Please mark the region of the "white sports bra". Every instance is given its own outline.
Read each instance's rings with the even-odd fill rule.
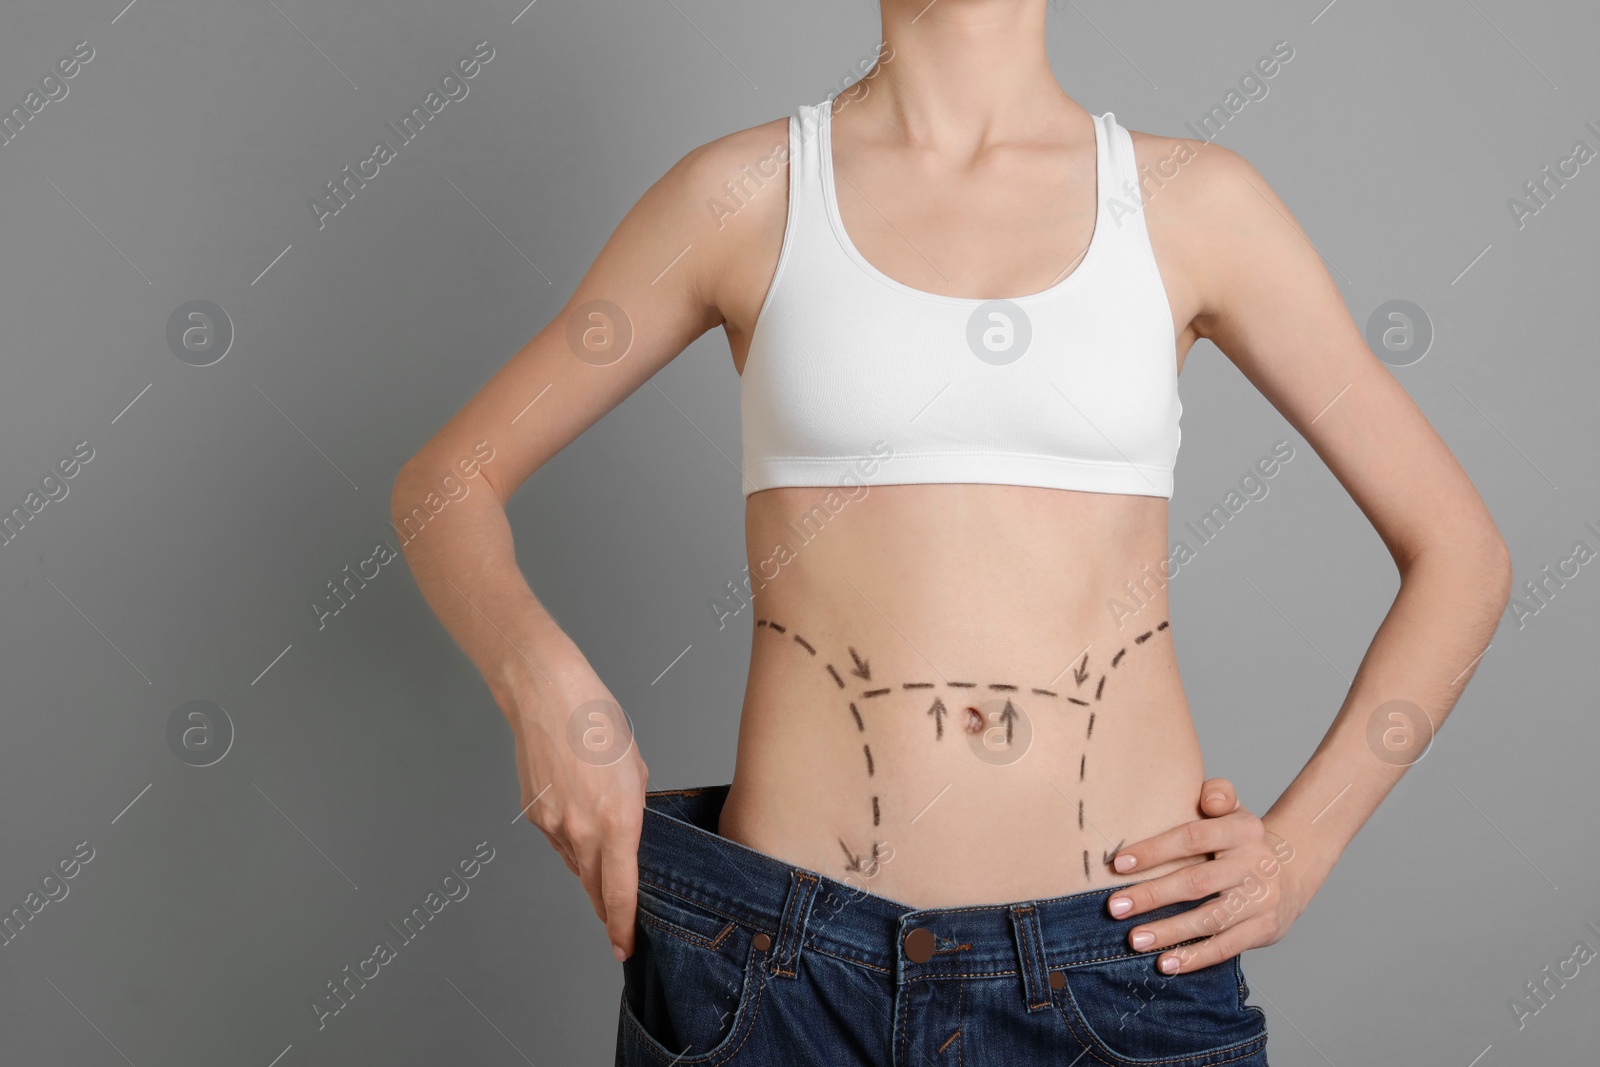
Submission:
[[[918,290],[883,275],[856,250],[840,219],[832,164],[830,100],[797,107],[789,121],[789,196],[786,226],[776,270],[757,319],[741,383],[744,495],[773,487],[841,485],[869,470],[865,484],[994,483],[1170,498],[1181,435],[1175,340],[1171,312],[1146,229],[1131,136],[1109,112],[1095,119],[1098,215],[1090,244],[1075,270],[1045,290],[1001,300],[953,297]]]

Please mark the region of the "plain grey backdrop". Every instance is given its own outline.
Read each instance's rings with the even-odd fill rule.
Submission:
[[[433,618],[399,559],[318,626],[328,587],[388,543],[387,497],[399,465],[559,308],[629,205],[690,148],[836,92],[877,48],[878,9],[864,0],[735,4],[716,0],[403,2],[35,0],[0,9],[1,322],[0,509],[14,517],[0,549],[4,683],[0,782],[0,1063],[73,1065],[596,1064],[610,1059],[622,976],[583,892],[520,808],[510,732],[477,674]],[[1396,299],[1422,310],[1432,341],[1385,358],[1470,472],[1513,549],[1521,617],[1509,610],[1453,718],[1360,836],[1287,940],[1244,957],[1256,1001],[1269,1012],[1275,1065],[1593,1064],[1600,963],[1551,982],[1580,943],[1600,950],[1600,852],[1595,846],[1597,564],[1568,563],[1578,542],[1600,550],[1594,418],[1600,182],[1600,12],[1589,4],[1485,0],[1187,3],[1066,0],[1050,11],[1050,56],[1069,94],[1133,129],[1183,136],[1282,40],[1294,57],[1214,134],[1272,182],[1321,252],[1359,325]],[[718,330],[698,342],[528,482],[511,504],[521,563],[536,591],[628,709],[659,789],[730,780],[750,617],[719,631],[709,603],[743,568],[736,375]],[[1174,534],[1221,499],[1279,439],[1297,454],[1172,583],[1176,646],[1212,773],[1233,777],[1253,811],[1267,808],[1316,746],[1398,584],[1383,545],[1320,460],[1218,352],[1202,342],[1182,374],[1183,449],[1171,511]],[[338,214],[320,222],[310,205],[482,41],[494,57]],[[312,1002],[477,849],[494,857],[356,998],[320,1026]]]

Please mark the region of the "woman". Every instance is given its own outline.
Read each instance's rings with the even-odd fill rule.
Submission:
[[[1238,954],[1281,939],[1356,833],[1457,700],[1509,596],[1509,557],[1490,515],[1448,449],[1361,338],[1311,243],[1250,164],[1220,145],[1129,132],[1109,113],[1093,117],[1056,85],[1045,53],[1045,0],[882,0],[884,53],[852,91],[688,153],[630,210],[564,309],[405,466],[393,496],[396,524],[480,441],[494,450],[476,474],[492,491],[453,500],[405,550],[428,602],[483,673],[514,731],[526,813],[581,879],[625,969],[618,1063],[1056,1063],[1265,1064],[1264,1013],[1249,1005]],[[732,787],[645,794],[647,770],[605,685],[538,603],[517,569],[503,505],[524,479],[708,329],[722,325],[741,376],[746,514],[753,649]],[[1196,339],[1210,339],[1312,445],[1375,526],[1399,567],[1401,588],[1323,742],[1274,806],[1260,817],[1237,806],[1227,782],[1207,779],[1178,672],[1166,595],[1168,498],[1179,439],[1177,374]]]

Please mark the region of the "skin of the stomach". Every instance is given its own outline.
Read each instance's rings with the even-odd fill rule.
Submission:
[[[1195,819],[1205,769],[1176,662],[1167,604],[1167,502],[1165,498],[966,483],[770,489],[747,497],[746,530],[753,599],[738,616],[753,628],[753,648],[734,778],[718,831],[731,840],[912,907],[946,907],[1052,897],[1161,875],[1182,862],[1123,876],[1108,866],[1114,849]]]

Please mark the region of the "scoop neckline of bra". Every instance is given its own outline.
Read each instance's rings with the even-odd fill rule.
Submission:
[[[832,125],[832,98],[820,104],[818,147],[824,209],[835,238],[848,257],[869,276],[896,291],[915,298],[954,306],[977,307],[987,303],[1002,302],[1021,304],[1044,300],[1066,291],[1083,275],[1096,258],[1107,237],[1101,194],[1107,188],[1111,148],[1103,123],[1113,118],[1110,111],[1099,117],[1091,114],[1096,154],[1095,224],[1088,246],[1076,267],[1065,277],[1046,288],[1026,294],[986,298],[946,295],[916,288],[889,276],[872,264],[857,248],[844,226],[838,204],[833,164]]]

